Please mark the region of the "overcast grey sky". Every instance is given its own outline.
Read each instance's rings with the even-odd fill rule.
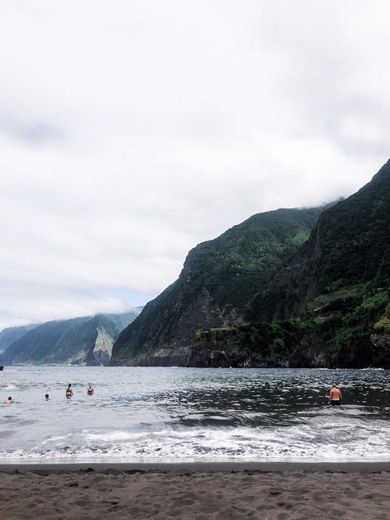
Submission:
[[[255,0],[186,1],[76,0],[57,2],[50,0],[14,0],[1,3],[0,19],[0,327],[101,312],[117,312],[145,302],[177,278],[188,250],[257,212],[284,207],[315,205],[350,194],[368,181],[389,156],[390,122],[389,1]]]

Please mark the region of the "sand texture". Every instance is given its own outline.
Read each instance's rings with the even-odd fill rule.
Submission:
[[[167,519],[171,518],[204,520],[209,519],[227,520],[232,519],[290,520],[307,519],[376,519],[390,519],[390,473],[332,473],[324,472],[308,473],[290,472],[286,473],[240,472],[199,473],[123,472],[104,473],[79,471],[74,473],[54,473],[38,474],[34,472],[0,474],[0,520],[26,519],[110,519]]]

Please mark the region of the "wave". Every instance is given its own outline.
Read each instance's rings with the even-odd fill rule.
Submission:
[[[105,431],[84,430],[50,437],[35,447],[24,449],[0,451],[0,461],[6,462],[26,460],[48,462],[57,460],[62,461],[142,462],[237,461],[333,462],[352,461],[390,461],[389,427],[368,427],[364,423],[353,425],[330,420],[319,427],[297,426],[273,430],[246,428],[218,429],[164,430],[148,432],[138,432],[121,430]]]

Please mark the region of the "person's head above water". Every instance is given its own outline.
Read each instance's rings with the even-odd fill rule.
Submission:
[[[68,388],[71,388],[72,384],[69,383],[68,386]]]
[[[47,394],[49,393],[45,394],[45,399],[48,400],[49,398],[49,394]]]
[[[7,400],[10,401],[12,401],[12,397],[10,395]]]

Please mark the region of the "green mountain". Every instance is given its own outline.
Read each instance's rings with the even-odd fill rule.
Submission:
[[[0,333],[0,355],[4,353],[7,348],[15,341],[21,337],[27,332],[38,325],[25,325],[23,326],[10,327],[3,329]]]
[[[111,355],[112,347],[121,330],[134,320],[141,310],[137,308],[126,313],[120,314],[98,314],[94,316],[82,317],[66,320],[50,321],[37,326],[30,330],[8,345],[0,358],[2,364],[30,363],[35,364],[58,363],[95,365],[109,363]]]
[[[190,360],[193,343],[199,331],[213,327],[221,327],[228,323],[241,323],[249,300],[262,290],[275,272],[296,252],[300,245],[306,241],[323,208],[283,209],[255,215],[244,222],[230,229],[217,238],[200,244],[189,252],[182,271],[178,279],[154,300],[148,303],[138,318],[121,333],[113,348],[112,363],[117,364],[146,365],[164,365],[187,364]]]
[[[252,302],[252,311],[248,311],[247,318],[251,320],[279,318],[288,318],[295,315],[300,315],[308,303],[323,294],[328,295],[370,282],[377,287],[389,286],[390,276],[390,161],[388,161],[369,183],[352,196],[325,210],[320,217],[309,239],[290,261],[277,274],[264,292],[257,295]]]
[[[350,197],[327,209],[322,213],[309,238],[275,275],[265,288],[252,298],[245,315],[245,325],[222,330],[211,329],[200,334],[191,359],[191,364],[203,366],[224,365],[231,366],[317,366],[360,367],[371,366],[390,367],[390,312],[389,308],[390,266],[390,160],[381,169],[366,186]]]

